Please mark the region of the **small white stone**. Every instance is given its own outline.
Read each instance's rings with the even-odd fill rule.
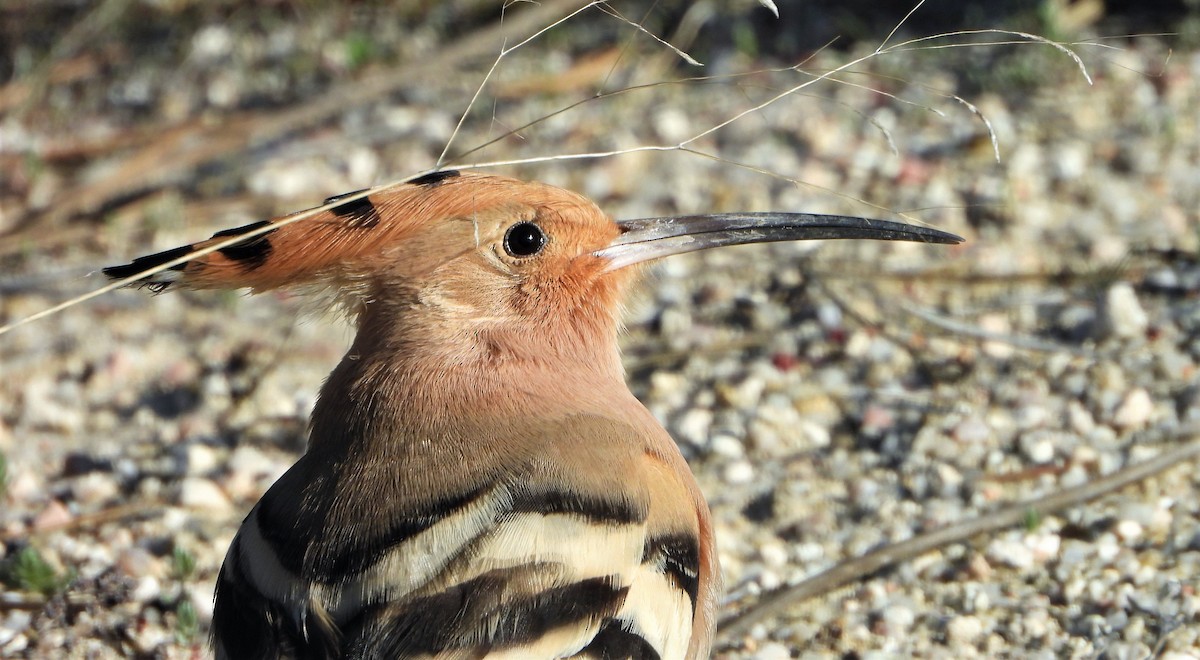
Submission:
[[[753,656],[753,660],[789,660],[793,657],[787,646],[778,642],[769,642],[760,646]]]
[[[776,589],[782,585],[782,580],[778,573],[769,569],[765,569],[759,574],[757,582],[763,591],[771,591]]]
[[[115,478],[110,473],[94,472],[76,478],[71,486],[75,501],[85,505],[96,505],[114,498],[119,494],[119,486]]]
[[[202,475],[213,471],[220,463],[219,455],[216,450],[205,444],[192,442],[185,446],[184,454],[186,475]]]
[[[27,502],[45,495],[45,486],[33,470],[16,469],[10,464],[9,482],[7,486],[7,495],[17,502]]]
[[[229,28],[223,25],[208,25],[197,30],[192,38],[191,54],[198,62],[208,64],[229,54],[232,50],[234,43],[232,33]]]
[[[131,599],[137,602],[145,603],[158,598],[162,590],[161,585],[158,579],[152,576],[146,575],[138,579],[130,595]]]
[[[1149,317],[1139,303],[1135,290],[1129,282],[1117,282],[1110,287],[1106,293],[1103,308],[1105,313],[1104,317],[1107,329],[1112,335],[1122,338],[1130,338],[1144,335],[1149,323]]]
[[[220,512],[228,511],[232,505],[226,493],[212,480],[196,477],[187,477],[181,481],[178,492],[177,503],[183,507],[195,509],[205,509]]]
[[[1095,552],[1098,559],[1105,563],[1111,563],[1117,556],[1120,552],[1121,548],[1114,533],[1107,532],[1100,535],[1095,542]]]
[[[244,474],[256,479],[261,477],[281,474],[287,467],[251,445],[241,445],[230,454],[228,465],[231,472]]]
[[[1055,456],[1055,447],[1050,434],[1035,431],[1023,434],[1019,442],[1021,450],[1028,460],[1034,463],[1043,464],[1051,462]]]
[[[951,434],[954,439],[960,443],[973,444],[985,442],[991,435],[991,431],[985,422],[981,419],[977,417],[967,417],[960,422],[952,429]]]
[[[1026,546],[1031,550],[1034,560],[1040,563],[1044,563],[1054,558],[1058,555],[1061,545],[1061,538],[1058,534],[1048,533],[1037,533],[1028,535],[1025,540]]]
[[[821,425],[806,419],[800,422],[800,431],[808,446],[812,448],[826,448],[832,443],[832,437],[830,431]]]
[[[1144,427],[1150,420],[1154,411],[1154,404],[1148,392],[1142,388],[1135,388],[1128,393],[1114,414],[1113,423],[1121,429],[1134,429]]]
[[[757,376],[750,376],[735,385],[719,386],[721,395],[730,406],[744,410],[751,410],[757,406],[763,394],[766,384],[765,379]]]
[[[1045,406],[1040,404],[1026,404],[1017,409],[1015,417],[1017,425],[1023,430],[1027,430],[1045,426],[1049,417],[1049,414]]]
[[[818,543],[812,542],[802,543],[795,546],[795,552],[797,560],[801,563],[806,564],[815,563],[825,558],[825,548]]]
[[[29,643],[28,637],[21,633],[17,633],[11,639],[4,641],[4,645],[0,649],[0,655],[7,657],[15,657],[19,654],[28,649]]]
[[[845,345],[844,350],[847,356],[855,359],[859,359],[866,355],[871,346],[872,340],[871,336],[866,331],[860,330],[852,332]]]
[[[956,617],[947,624],[947,635],[950,641],[960,644],[969,644],[982,635],[984,628],[982,621],[977,617],[968,615]]]
[[[744,447],[741,441],[737,438],[731,435],[725,434],[716,434],[711,441],[711,451],[717,455],[736,459],[744,456]]]
[[[1021,627],[1026,636],[1035,639],[1040,639],[1046,636],[1049,632],[1049,616],[1047,611],[1043,609],[1033,609],[1035,610],[1025,612],[1019,619]]]
[[[655,131],[664,139],[671,142],[678,142],[689,138],[692,131],[689,115],[678,108],[665,107],[653,116],[653,123]]]
[[[1114,527],[1114,531],[1118,538],[1127,543],[1131,543],[1136,541],[1142,537],[1144,533],[1144,526],[1135,520],[1119,520]]]
[[[672,407],[682,406],[688,394],[688,379],[681,374],[667,371],[657,371],[650,376],[650,398],[654,401],[664,403]]]
[[[1006,315],[998,314],[983,314],[976,320],[980,328],[986,332],[995,336],[1010,336],[1012,332],[1011,322]],[[989,341],[983,342],[981,347],[984,353],[996,359],[1008,359],[1013,355],[1015,350],[1011,343],[1000,341]]]
[[[1026,569],[1033,566],[1035,560],[1033,551],[1023,543],[1006,538],[995,538],[987,547],[985,555],[992,564],[997,564],[1019,569]]]
[[[1083,466],[1073,462],[1059,477],[1059,485],[1064,488],[1068,488],[1080,486],[1090,481],[1091,477]]]
[[[764,564],[773,568],[779,568],[787,564],[788,558],[788,553],[786,548],[780,543],[773,541],[769,541],[762,544],[758,549],[759,554]]]
[[[753,465],[747,461],[743,460],[738,460],[726,466],[723,472],[724,479],[728,484],[735,485],[742,485],[752,482],[755,476],[755,470]]]
[[[683,440],[697,446],[703,446],[706,442],[708,434],[712,424],[714,415],[712,411],[704,408],[692,408],[683,413],[676,422],[675,426],[678,436]]]
[[[1081,403],[1077,401],[1070,401],[1067,406],[1068,417],[1070,424],[1072,430],[1081,435],[1086,435],[1092,432],[1096,425],[1093,417],[1086,407]]]
[[[901,605],[894,605],[883,608],[882,618],[886,626],[886,636],[894,638],[903,637],[912,627],[916,620],[915,614],[911,608]]]
[[[17,408],[22,411],[21,423],[36,429],[57,431],[72,435],[82,427],[84,420],[80,407],[68,405],[62,400],[53,380],[47,377],[39,377],[30,380],[23,390],[22,405]]]

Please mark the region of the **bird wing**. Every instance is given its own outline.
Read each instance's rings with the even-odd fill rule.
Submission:
[[[272,488],[246,520],[227,557],[218,589],[214,636],[226,657],[255,657],[258,648],[285,648],[298,657],[338,655],[386,658],[688,658],[700,594],[701,551],[698,513],[679,469],[649,450],[630,425],[597,416],[575,416],[557,421],[494,427],[475,455],[454,452],[467,438],[445,438],[422,446],[436,454],[385,466],[357,465],[349,454],[332,471],[329,457],[307,455]]]

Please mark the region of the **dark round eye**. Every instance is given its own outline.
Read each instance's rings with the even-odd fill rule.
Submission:
[[[547,240],[540,227],[531,222],[522,222],[512,226],[507,230],[504,240],[504,248],[509,255],[516,257],[527,257],[535,255],[541,251],[545,245]]]

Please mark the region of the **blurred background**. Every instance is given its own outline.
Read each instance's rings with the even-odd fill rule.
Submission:
[[[778,2],[779,18],[755,0],[620,2],[587,9],[515,50],[505,51],[584,3],[463,0],[397,3],[1,0],[0,5],[0,323],[7,324],[104,285],[98,268],[205,238],[219,230],[314,206],[330,195],[404,179],[430,168],[523,160],[488,170],[565,186],[590,196],[616,218],[750,209],[841,213],[928,223],[968,238],[958,248],[853,243],[755,246],[671,259],[655,270],[628,309],[625,349],[632,388],[675,435],[714,506],[731,613],[768,591],[878,547],[1024,499],[1084,483],[1180,445],[1200,419],[1200,3],[1105,1],[926,2],[892,35],[912,3]],[[341,321],[292,296],[116,291],[0,336],[0,657],[203,657],[214,576],[241,517],[302,449],[311,402],[352,335]],[[1044,516],[1033,506],[1024,526],[938,549],[720,640],[719,658],[904,656],[1193,657],[1200,653],[1200,512],[1195,465],[1185,465],[1090,505]],[[544,157],[629,150],[615,157],[527,162]],[[1059,48],[998,29],[1040,35]]]

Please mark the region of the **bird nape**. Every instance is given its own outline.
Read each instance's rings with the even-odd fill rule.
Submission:
[[[720,580],[709,509],[672,438],[626,387],[617,344],[619,302],[636,264],[674,254],[740,243],[842,238],[958,243],[961,238],[935,230],[879,220],[789,213],[741,213],[614,221],[581,195],[550,186],[486,174],[443,171],[394,186],[330,198],[325,209],[293,223],[281,218],[218,233],[209,239],[104,270],[118,280],[194,255],[137,283],[160,291],[170,287],[323,290],[352,315],[359,331],[346,355],[324,384],[313,412],[307,450],[254,506],[232,542],[218,579],[211,635],[218,658],[328,657],[703,658],[710,652]]]

